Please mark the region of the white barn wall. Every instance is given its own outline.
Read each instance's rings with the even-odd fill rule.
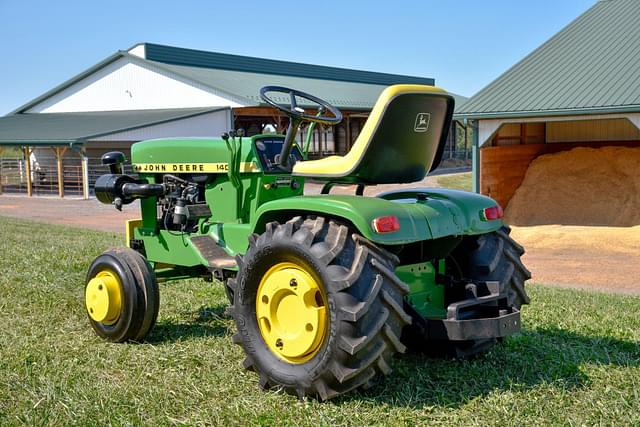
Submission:
[[[151,65],[139,63],[130,57],[123,57],[29,109],[27,113],[44,113],[102,111],[205,107],[239,107],[246,106],[203,85],[195,83]]]
[[[145,44],[139,44],[128,50],[128,54],[129,53],[133,55],[138,56],[142,58],[146,58],[146,48]]]
[[[91,139],[91,141],[137,141],[155,138],[184,137],[219,137],[222,133],[227,132],[231,129],[232,123],[232,117],[230,108],[221,111],[217,111],[188,118],[117,133]]]

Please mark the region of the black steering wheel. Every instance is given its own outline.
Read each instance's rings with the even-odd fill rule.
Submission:
[[[260,95],[263,101],[291,117],[301,121],[306,121],[318,123],[326,125],[335,125],[341,122],[343,117],[339,109],[326,101],[312,95],[297,90],[279,86],[266,86],[261,88]],[[319,110],[321,114],[328,110],[334,116],[324,115],[315,115],[307,114],[303,108],[299,107],[296,98],[301,98],[319,106]],[[289,107],[279,103],[266,94],[273,93],[285,94],[289,96]]]
[[[260,95],[263,101],[289,116],[289,124],[278,162],[280,167],[284,171],[290,171],[289,160],[297,132],[302,122],[307,121],[332,126],[341,122],[343,116],[339,109],[325,101],[312,95],[296,90],[279,86],[266,86],[261,88]],[[313,104],[318,105],[318,115],[307,114],[303,108],[299,107],[296,98],[300,98],[309,101]],[[277,93],[289,95],[289,106],[280,104],[266,94],[269,93]],[[333,116],[323,114],[328,110]]]

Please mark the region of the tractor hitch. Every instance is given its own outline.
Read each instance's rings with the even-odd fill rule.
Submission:
[[[427,319],[414,315],[414,324],[423,336],[429,339],[457,341],[480,340],[505,337],[521,331],[520,310],[507,304],[507,290],[497,281],[488,281],[484,282],[464,280],[466,298],[461,300],[450,303],[447,307],[446,317],[442,319]],[[452,279],[450,281],[461,282],[460,280]]]
[[[506,301],[507,297],[506,292],[501,292],[500,283],[496,281],[488,281],[482,283],[489,290],[489,294],[482,296],[477,296],[460,301],[452,303],[447,307],[447,317],[438,322],[433,322],[430,326],[432,336],[436,334],[453,341],[495,338],[508,336],[520,331],[520,310],[505,304],[500,304],[500,300]]]

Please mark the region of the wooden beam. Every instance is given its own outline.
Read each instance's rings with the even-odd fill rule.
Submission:
[[[89,186],[88,163],[88,158],[83,147],[79,154],[81,158],[82,181],[83,197],[85,200],[89,199]]]
[[[62,198],[64,197],[64,182],[63,159],[64,155],[66,152],[68,147],[51,147],[54,151],[56,158],[57,168],[58,190],[59,197]]]
[[[27,184],[27,195],[32,198],[33,192],[32,183],[30,158],[32,151],[29,146],[25,146],[23,149],[24,154],[25,158],[25,164]]]
[[[286,115],[273,107],[240,107],[233,109],[233,112],[236,117],[249,116],[268,117],[281,116],[286,117]],[[368,117],[370,113],[370,110],[363,111],[347,110],[342,109],[343,116],[350,115],[357,117]],[[309,108],[305,108],[305,111],[309,114],[315,115],[317,113],[317,109]]]
[[[284,115],[276,109],[272,107],[242,107],[240,108],[236,108],[232,111],[236,117],[249,116],[266,116],[269,117],[280,116]]]

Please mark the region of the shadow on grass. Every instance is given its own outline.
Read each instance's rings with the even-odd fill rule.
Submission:
[[[497,345],[490,353],[475,359],[467,360],[452,360],[428,358],[420,354],[403,355],[396,360],[393,373],[368,391],[347,395],[335,403],[355,399],[418,408],[435,405],[440,406],[457,407],[477,397],[485,396],[497,390],[523,391],[544,384],[566,389],[575,389],[588,386],[591,381],[580,365],[588,364],[631,367],[640,366],[640,344],[603,337],[585,336],[557,329],[526,330],[522,335],[509,338],[502,344]]]
[[[578,389],[590,385],[590,380],[582,365],[594,365],[631,367],[640,366],[640,344],[606,337],[581,335],[555,328],[526,330],[522,334],[508,338],[502,343],[497,345],[486,355],[467,360],[456,360],[428,357],[422,354],[407,354],[396,357],[393,373],[383,379],[375,386],[367,391],[351,393],[331,402],[335,404],[356,400],[415,408],[430,406],[458,407],[477,397],[487,396],[493,392],[502,390],[525,391],[541,385],[547,385],[564,389]],[[223,337],[233,334],[231,318],[225,312],[226,306],[202,307],[192,314],[190,322],[163,321],[157,324],[148,338],[148,342],[158,344],[209,337]]]
[[[217,306],[215,307],[202,307],[192,314],[192,322],[176,322],[171,320],[167,320],[157,323],[145,341],[154,344],[158,344],[207,337],[222,337],[230,334],[229,325],[228,321],[230,318],[226,313],[226,306]]]

